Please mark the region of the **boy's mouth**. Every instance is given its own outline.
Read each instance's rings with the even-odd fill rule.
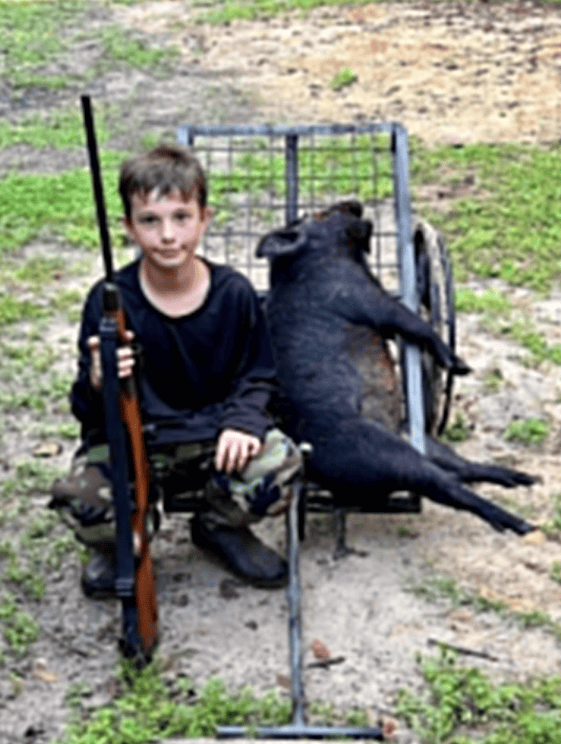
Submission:
[[[173,257],[179,254],[181,250],[181,246],[176,246],[174,247],[164,247],[157,249],[157,254],[166,257]]]

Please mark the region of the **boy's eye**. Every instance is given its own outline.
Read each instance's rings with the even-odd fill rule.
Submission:
[[[142,224],[147,225],[152,225],[156,223],[158,218],[154,215],[144,215],[139,218],[139,222]]]
[[[174,219],[179,222],[182,222],[190,218],[190,214],[186,212],[178,212],[174,214]]]

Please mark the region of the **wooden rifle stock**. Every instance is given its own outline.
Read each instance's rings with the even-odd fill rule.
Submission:
[[[131,518],[132,540],[132,547],[138,561],[135,573],[135,595],[137,615],[137,628],[142,644],[142,651],[148,655],[153,649],[157,641],[157,621],[158,615],[154,574],[146,525],[149,503],[149,466],[144,443],[140,407],[133,376],[120,381],[119,410],[129,439],[134,475],[135,510]],[[121,306],[118,287],[112,283],[106,283],[104,287],[104,315],[115,322],[118,337],[121,343],[127,343],[124,311]]]
[[[141,412],[134,379],[130,377],[118,382],[118,411],[128,436],[129,448],[119,440],[121,427],[114,419],[108,434],[113,472],[114,498],[122,500],[116,505],[117,523],[117,592],[123,602],[123,637],[121,644],[124,656],[149,658],[157,642],[158,627],[157,622],[158,616],[155,581],[146,526],[149,504],[149,466],[143,437]],[[106,273],[106,280],[103,287],[104,328],[99,328],[102,339],[102,361],[107,365],[103,357],[104,333],[107,338],[116,335],[115,343],[127,344],[125,317],[120,298],[119,287],[113,282],[111,255],[91,104],[89,96],[81,96],[94,194]],[[134,474],[135,511],[130,515],[128,485],[128,450],[131,456]],[[109,383],[104,373],[104,393],[107,417],[115,414],[116,402],[107,390]],[[128,570],[132,564],[132,551],[138,560],[134,575],[134,592],[132,598]],[[111,376],[116,378],[116,361],[114,353],[110,364]]]

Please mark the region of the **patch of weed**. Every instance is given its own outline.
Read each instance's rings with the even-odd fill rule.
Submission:
[[[522,684],[509,683],[495,685],[480,669],[461,666],[453,652],[441,649],[439,656],[427,658],[419,657],[418,662],[427,687],[420,696],[408,690],[401,690],[398,697],[397,712],[420,737],[424,744],[467,744],[475,739],[480,744],[558,744],[561,721],[561,677],[534,679]]]
[[[92,195],[90,175],[86,169],[77,169],[54,175],[28,175],[10,174],[0,181],[0,253],[15,250],[46,230],[52,234],[62,236],[70,242],[97,249],[99,240]],[[116,186],[118,168],[123,158],[123,153],[109,151],[101,154],[102,166],[105,184],[105,195],[109,221],[116,245],[124,243],[124,232],[121,225],[122,210]]]
[[[498,392],[504,382],[504,377],[499,367],[491,367],[485,372],[483,381],[485,392],[490,394]]]
[[[533,418],[512,421],[503,433],[503,438],[507,441],[517,442],[528,446],[541,444],[548,436],[550,427],[548,423],[542,420]]]
[[[58,438],[70,440],[76,440],[80,434],[80,424],[73,420],[54,424],[41,424],[36,431],[37,436],[43,439],[47,439]]]
[[[22,117],[16,125],[0,121],[0,148],[24,144],[36,148],[52,147],[60,149],[75,147],[84,147],[85,139],[82,120],[79,111],[77,109],[66,111],[57,111]],[[96,135],[99,143],[101,144],[109,139],[103,111],[96,118]]]
[[[49,283],[58,277],[63,270],[65,265],[65,260],[61,257],[55,257],[33,256],[21,267],[13,274],[19,283],[23,282],[35,287],[42,287]]]
[[[512,304],[509,298],[503,293],[498,292],[496,289],[491,289],[479,294],[468,288],[462,287],[456,289],[454,306],[457,312],[476,313],[509,314],[512,309]]]
[[[36,459],[21,461],[16,467],[16,476],[18,484],[18,491],[21,493],[49,493],[53,480],[60,475],[59,469],[53,466]]]
[[[67,732],[59,744],[91,744],[91,742],[106,741],[108,733],[121,741],[133,741],[137,744],[181,736],[190,738],[213,737],[218,725],[244,725],[253,726],[289,723],[291,712],[290,701],[280,699],[276,693],[272,692],[259,699],[247,687],[236,694],[229,693],[222,681],[216,678],[209,679],[199,693],[195,702],[172,698],[155,662],[140,672],[125,664],[122,669],[124,693],[110,705],[98,709],[93,713],[83,713],[68,727]],[[80,704],[79,696],[74,695],[74,704]]]
[[[32,616],[19,608],[15,595],[6,591],[0,598],[0,622],[3,626],[3,636],[10,650],[19,656],[26,656],[29,652],[29,646],[38,639],[40,630],[38,624]]]
[[[555,561],[550,565],[549,577],[554,581],[561,584],[561,561]]]
[[[332,77],[327,86],[332,90],[336,92],[350,85],[358,80],[358,76],[352,69],[347,67],[341,70]]]
[[[466,441],[471,435],[471,429],[464,416],[461,411],[456,411],[455,414],[454,421],[447,425],[442,435],[444,439],[450,442],[459,442]]]
[[[71,323],[79,321],[81,314],[81,310],[83,302],[83,295],[77,290],[65,290],[60,292],[50,300],[50,307],[58,313],[64,314]]]
[[[510,335],[517,341],[530,351],[532,356],[532,363],[536,365],[544,361],[549,361],[557,365],[561,365],[561,344],[548,344],[546,338],[527,321],[520,321],[513,324],[510,330]]]
[[[532,611],[528,612],[512,610],[507,603],[501,600],[490,599],[481,595],[472,593],[463,588],[451,577],[437,575],[428,577],[422,581],[404,587],[409,591],[429,602],[435,602],[442,599],[450,601],[453,606],[468,606],[476,612],[483,612],[492,611],[502,616],[512,618],[523,627],[539,627],[551,633],[557,638],[561,639],[561,625],[552,618],[545,612],[539,611]]]
[[[553,494],[552,498],[553,508],[553,515],[551,521],[541,526],[541,530],[550,538],[561,540],[561,491]]]
[[[36,304],[28,300],[19,300],[8,294],[0,294],[0,327],[9,324],[21,321],[35,320],[46,316],[48,312],[45,307]]]
[[[42,75],[38,70],[65,50],[68,43],[63,30],[78,22],[79,18],[85,13],[86,5],[79,0],[60,0],[56,2],[20,2],[8,0],[2,0],[0,18],[0,33],[2,37],[3,65],[3,79],[13,87],[22,89],[37,86],[53,88],[67,85],[67,79],[63,76]]]
[[[305,13],[311,11],[314,7],[333,5],[350,5],[357,4],[357,0],[238,0],[234,2],[230,1],[213,4],[213,10],[203,13],[197,17],[196,21],[202,23],[221,24],[228,23],[234,20],[250,20],[271,18],[294,11]]]
[[[529,350],[531,354],[531,365],[537,365],[547,360],[557,365],[561,365],[561,344],[548,344],[546,337],[536,329],[529,318],[519,319],[513,317],[515,309],[512,303],[506,295],[494,289],[478,294],[468,288],[457,288],[455,295],[455,309],[459,312],[481,313],[486,316],[485,325],[492,331],[511,338]]]
[[[19,555],[15,554],[10,557],[7,566],[2,577],[3,581],[11,583],[19,586],[33,599],[37,601],[41,600],[44,596],[46,589],[46,582],[44,576],[39,573],[39,562],[35,560],[22,561]]]
[[[117,65],[149,70],[153,73],[162,68],[165,62],[169,62],[178,57],[179,53],[177,49],[172,47],[164,48],[150,46],[146,40],[134,36],[117,26],[113,26],[103,30],[99,35],[99,40],[103,49],[102,62],[96,66],[99,73],[100,64],[103,69],[113,69]]]
[[[463,147],[441,146],[428,149],[415,140],[412,144],[413,156],[411,163],[412,182],[417,186],[424,183],[433,183],[453,170],[458,177],[469,173],[481,189],[481,197],[451,199],[449,211],[431,214],[431,222],[446,231],[457,277],[469,276],[498,277],[513,285],[520,285],[547,292],[561,272],[561,260],[558,249],[561,238],[561,224],[558,211],[561,177],[561,146],[557,143],[547,147],[512,143],[502,144],[473,143]]]

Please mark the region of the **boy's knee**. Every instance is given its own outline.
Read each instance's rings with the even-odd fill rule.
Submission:
[[[254,458],[250,462],[238,479],[232,479],[230,486],[233,493],[244,496],[249,512],[253,517],[258,518],[277,515],[285,511],[290,501],[292,490],[291,486],[294,479],[303,470],[303,460],[301,452],[291,439],[278,429],[273,429],[268,432],[261,452]]]
[[[98,548],[115,542],[115,523],[110,481],[105,476],[100,466],[89,463],[87,455],[76,457],[68,476],[56,480],[51,487],[51,500],[48,507],[56,510],[81,542],[90,547]]]
[[[56,510],[81,542],[89,547],[98,548],[105,545],[115,543],[115,518],[111,493],[111,484],[103,474],[98,466],[85,464],[83,467],[73,468],[69,475],[54,482],[51,488],[51,500],[48,507]]]
[[[72,464],[69,475],[56,480],[51,487],[51,499],[48,506],[58,512],[62,519],[74,533],[77,539],[88,547],[99,550],[104,550],[116,545],[116,530],[115,513],[112,492],[112,484],[108,476],[109,470],[109,454],[107,445],[99,445],[90,449],[87,453],[76,456]],[[147,534],[151,538],[159,527],[159,514],[155,506],[151,505],[147,518]]]

